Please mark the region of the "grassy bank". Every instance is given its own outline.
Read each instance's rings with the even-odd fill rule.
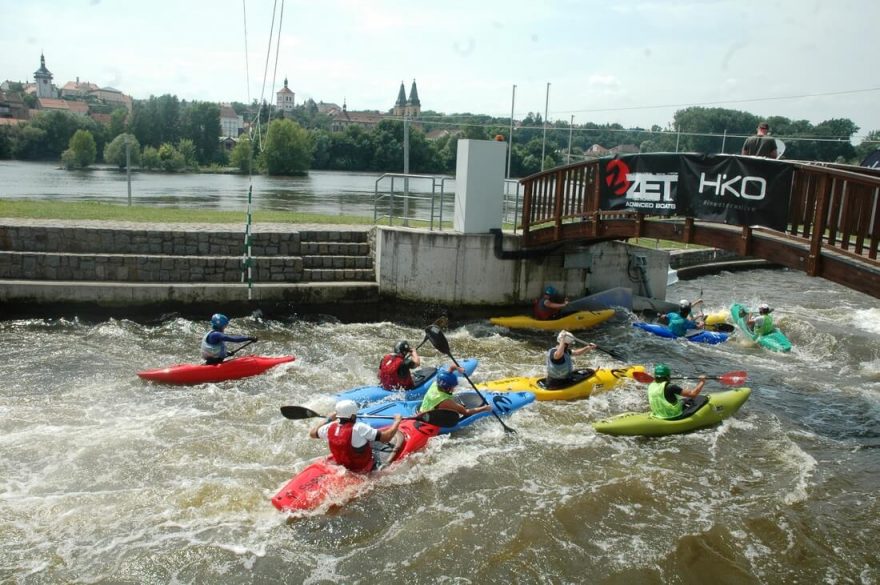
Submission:
[[[12,218],[123,221],[151,223],[243,223],[247,217],[243,211],[224,211],[138,206],[127,206],[93,202],[77,202],[18,200],[0,200],[0,217]],[[276,211],[256,211],[253,215],[254,222],[263,223],[369,224],[373,223],[372,218],[356,216],[313,214]]]

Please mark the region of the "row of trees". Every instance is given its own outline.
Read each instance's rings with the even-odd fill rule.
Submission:
[[[125,163],[125,143],[127,139],[132,163],[147,169],[174,172],[212,165],[231,165],[243,172],[264,172],[275,175],[296,174],[312,169],[382,172],[402,172],[404,143],[403,121],[388,119],[371,128],[349,125],[340,131],[332,131],[332,119],[320,112],[313,100],[299,106],[286,118],[267,105],[233,103],[233,107],[249,120],[255,116],[265,124],[253,143],[243,136],[230,154],[221,146],[219,110],[217,104],[180,101],[175,96],[165,95],[135,102],[131,115],[124,109],[113,111],[109,124],[100,124],[89,118],[58,111],[41,112],[24,125],[0,127],[0,157],[27,160],[60,160],[68,167],[85,167],[99,160],[122,167]],[[546,133],[541,115],[530,113],[514,128],[510,175],[522,177],[540,170],[551,167],[582,159],[591,146],[631,145],[643,152],[685,151],[739,153],[746,136],[751,135],[761,118],[748,112],[719,108],[693,107],[677,111],[670,127],[624,128],[618,124],[584,124],[571,127],[561,120],[548,125]],[[458,138],[491,139],[499,134],[510,140],[510,119],[481,115],[459,114],[448,115],[427,111],[411,124],[409,135],[410,172],[418,173],[453,173]],[[857,148],[849,141],[859,129],[850,119],[831,119],[818,124],[776,116],[768,119],[774,134],[787,142],[786,158],[857,163],[879,145],[880,132],[874,130]],[[427,135],[433,132],[440,137],[428,141]]]

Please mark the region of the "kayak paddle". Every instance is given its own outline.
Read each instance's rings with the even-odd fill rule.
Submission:
[[[425,329],[426,337],[437,350],[449,357],[456,366],[460,368],[459,364],[451,353],[447,339],[440,328],[433,324]],[[463,375],[483,401],[487,406],[489,403],[485,397],[471,380],[465,371]],[[516,433],[516,431],[505,424],[493,407],[491,411],[494,416],[508,433]]]
[[[745,382],[747,378],[747,371],[732,371],[716,376],[706,376],[706,380],[719,380],[722,384],[730,386],[738,386]],[[642,383],[650,383],[654,381],[655,377],[645,372],[641,372],[637,371],[633,373],[633,378]],[[682,380],[696,380],[700,377],[678,377],[674,376],[669,379]]]
[[[227,352],[227,357],[232,356],[239,351],[245,347],[251,344],[256,342],[258,340],[255,338],[246,342],[237,348],[231,351]]]
[[[435,320],[432,326],[439,328],[445,328],[448,324],[448,319],[446,316],[442,316]],[[418,344],[417,349],[421,348],[429,339],[426,329],[426,333],[424,339]]]
[[[460,418],[457,412],[451,410],[441,409],[437,409],[409,417],[403,417],[402,420],[415,420],[441,427],[451,427],[456,425]],[[326,418],[326,416],[301,406],[280,406],[281,414],[286,418],[293,420],[297,420],[309,418]],[[357,414],[358,418],[386,419],[393,417],[374,415],[363,415]]]
[[[604,348],[597,345],[593,344],[597,350],[602,352],[619,361],[624,362],[626,361],[623,355],[616,351]],[[572,335],[573,339],[578,342],[585,345],[589,345],[589,343]]]

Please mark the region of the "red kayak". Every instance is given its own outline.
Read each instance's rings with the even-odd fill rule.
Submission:
[[[169,384],[196,384],[244,378],[260,374],[270,368],[283,363],[294,361],[295,357],[291,356],[270,357],[266,356],[244,356],[227,360],[219,364],[212,365],[200,364],[181,364],[159,369],[142,371],[137,373],[140,378],[151,381]]]
[[[281,511],[303,511],[314,510],[329,500],[332,505],[340,505],[355,495],[358,487],[369,481],[372,475],[382,471],[375,471],[369,474],[354,473],[335,463],[331,455],[316,460],[289,481],[271,500],[273,505]],[[436,436],[441,429],[437,426],[414,420],[403,420],[387,451],[383,451],[378,454],[383,461],[383,472],[390,465],[405,458],[411,453],[424,448],[430,438]]]

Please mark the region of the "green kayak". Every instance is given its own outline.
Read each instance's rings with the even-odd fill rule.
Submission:
[[[662,419],[654,417],[650,412],[640,413],[627,412],[595,422],[593,426],[597,432],[615,435],[659,436],[687,432],[714,425],[734,414],[748,398],[751,392],[750,388],[744,387],[731,390],[703,395],[708,400],[692,414],[684,418],[676,419]]]
[[[740,304],[732,304],[730,311],[731,317],[740,331],[750,339],[763,347],[772,351],[781,352],[786,352],[790,351],[792,346],[790,340],[777,328],[767,335],[757,335],[751,331],[747,324],[747,316],[750,311],[748,308]]]

